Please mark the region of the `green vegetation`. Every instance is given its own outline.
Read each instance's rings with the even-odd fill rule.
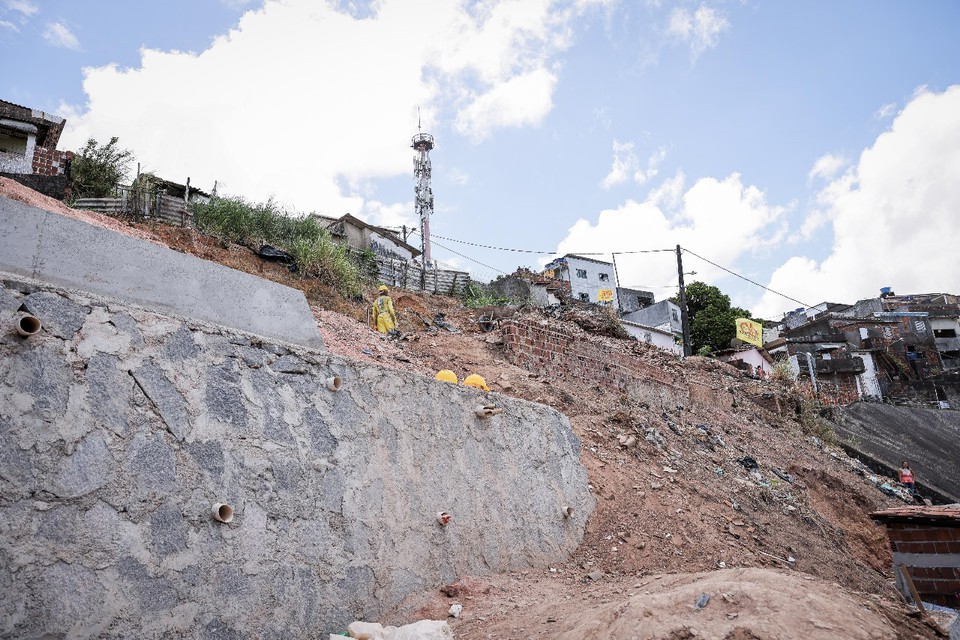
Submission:
[[[346,245],[334,242],[329,233],[316,218],[309,216],[290,216],[272,200],[265,203],[255,204],[240,198],[217,198],[206,204],[193,204],[194,219],[197,229],[226,241],[253,246],[269,244],[292,254],[301,277],[314,277],[333,285],[344,297],[362,298],[363,288],[371,274],[370,257],[364,254],[354,255]]]
[[[498,306],[510,304],[511,300],[495,292],[481,283],[471,281],[463,290],[461,294],[461,298],[465,307],[470,308],[476,308],[488,306]]]
[[[90,138],[81,152],[72,159],[70,173],[73,198],[101,198],[111,196],[121,181],[126,178],[129,163],[135,158],[130,150],[118,148],[118,138],[113,136],[108,144],[100,145],[95,139]]]
[[[716,287],[697,281],[685,286],[692,347],[692,352],[699,354],[708,353],[730,348],[730,343],[736,336],[735,319],[740,318],[751,318],[750,311],[731,306],[729,295],[725,295]],[[676,296],[672,301],[679,304]]]

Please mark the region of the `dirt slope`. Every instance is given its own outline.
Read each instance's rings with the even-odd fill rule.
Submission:
[[[387,341],[366,326],[366,303],[345,301],[319,282],[300,280],[281,267],[261,261],[251,251],[185,230],[162,226],[122,224],[119,231],[147,235],[174,248],[304,290],[330,352],[431,376],[440,368],[451,368],[461,377],[480,372],[494,391],[547,404],[567,414],[583,445],[582,454],[598,503],[580,548],[570,560],[540,571],[484,578],[457,595],[465,613],[453,623],[458,638],[554,637],[665,638],[842,638],[939,637],[933,629],[909,617],[891,585],[890,554],[884,531],[866,516],[869,511],[902,503],[881,493],[841,451],[827,447],[799,423],[788,387],[747,378],[731,367],[704,358],[677,359],[653,349],[646,356],[678,383],[695,390],[686,405],[658,406],[643,391],[643,380],[635,392],[616,393],[585,380],[553,379],[508,363],[498,331],[483,334],[476,323],[476,314],[450,298],[397,291],[393,293],[405,339]],[[435,591],[410,599],[384,622],[408,622],[417,616],[444,616],[453,599]],[[461,332],[429,329],[413,311],[429,319],[442,312]],[[691,605],[704,592],[712,601],[700,611]],[[623,349],[623,341],[604,337],[611,350]],[[806,592],[819,595],[800,606],[796,601]],[[636,439],[628,446],[620,444],[626,435]]]

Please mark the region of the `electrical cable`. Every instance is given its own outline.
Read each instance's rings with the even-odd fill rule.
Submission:
[[[502,251],[550,255],[558,253],[556,250],[550,251],[541,251],[500,247],[476,243],[435,235],[431,235],[431,239],[435,238],[481,248]],[[610,255],[612,254],[619,255],[649,253],[668,252],[675,252],[675,249],[651,249],[647,250],[621,251],[613,252],[609,251],[599,252],[567,252],[571,255],[587,256],[588,255]]]
[[[682,251],[700,259],[730,274],[742,279],[763,289],[797,303],[808,309],[813,306],[808,304],[782,293],[765,286],[742,275],[701,256],[685,248],[680,247]]]

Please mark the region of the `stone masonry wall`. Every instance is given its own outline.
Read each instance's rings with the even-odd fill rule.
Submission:
[[[688,401],[690,392],[686,385],[675,380],[668,367],[659,365],[675,359],[655,347],[635,342],[623,341],[618,350],[584,332],[579,333],[521,316],[501,322],[504,349],[509,361],[518,366],[537,371],[549,377],[581,379],[586,385],[596,385],[646,398],[650,403],[671,406]],[[644,350],[641,358],[634,350]]]
[[[0,287],[0,593],[0,637],[125,638],[135,637],[262,638],[325,637],[355,619],[373,619],[409,594],[472,574],[542,565],[570,554],[578,546],[594,504],[579,457],[579,442],[564,416],[548,407],[360,363],[314,351],[260,341],[245,334],[8,279]],[[11,330],[14,314],[26,310],[44,322],[42,332],[24,339]],[[237,516],[227,525],[211,518],[213,503],[232,504]],[[489,401],[505,409],[502,414],[481,421],[474,408]],[[330,392],[324,379],[339,375],[343,388]],[[435,519],[438,511],[449,511],[453,520],[444,528]],[[574,507],[570,519],[560,515],[566,505]]]

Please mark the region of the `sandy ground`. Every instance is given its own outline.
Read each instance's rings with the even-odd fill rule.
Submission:
[[[790,387],[748,378],[731,367],[699,357],[682,361],[648,346],[583,334],[583,340],[602,340],[610,350],[628,350],[660,368],[676,384],[699,390],[686,406],[654,407],[642,397],[613,393],[584,381],[554,379],[510,365],[503,354],[499,332],[481,333],[476,323],[478,312],[464,308],[453,298],[393,291],[404,339],[385,339],[366,325],[367,304],[376,296],[372,285],[366,301],[345,301],[320,282],[303,280],[277,265],[261,261],[252,251],[180,228],[130,224],[68,209],[37,194],[30,196],[0,178],[0,194],[19,199],[131,235],[142,234],[174,248],[304,290],[328,350],[351,358],[429,376],[446,367],[461,376],[480,372],[495,391],[550,405],[567,414],[582,443],[581,457],[598,503],[578,551],[550,567],[464,580],[455,598],[435,590],[413,596],[379,622],[402,624],[423,617],[444,618],[453,600],[464,605],[463,616],[453,622],[457,638],[721,638],[733,640],[764,638],[943,638],[931,627],[911,617],[892,585],[891,556],[884,530],[866,516],[870,511],[902,503],[881,493],[841,451],[825,445],[800,424],[791,409],[781,415],[760,407],[753,399],[775,395],[791,408]],[[440,312],[461,331],[454,333],[423,324]],[[760,464],[754,475],[739,462],[747,455]],[[623,435],[636,435],[637,444],[628,448],[619,443]],[[710,601],[699,610],[693,605],[705,593]]]

